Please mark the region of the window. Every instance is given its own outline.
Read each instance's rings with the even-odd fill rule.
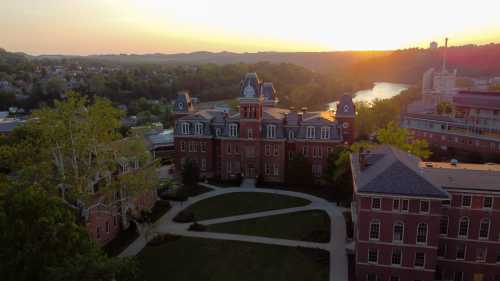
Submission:
[[[427,213],[429,212],[429,201],[425,200],[421,200],[420,203],[420,212]]]
[[[451,203],[450,200],[442,200],[441,203],[442,207],[446,207],[450,206]]]
[[[376,249],[369,249],[368,254],[368,262],[371,263],[377,263],[378,259],[378,250]]]
[[[307,127],[306,130],[306,138],[310,138],[309,139],[315,138],[315,128],[310,126],[311,127]]]
[[[371,203],[371,208],[374,209],[380,209],[381,205],[381,199],[379,198],[372,198]]]
[[[462,195],[462,207],[471,207],[471,196],[467,195]]]
[[[498,251],[496,255],[496,263],[500,263],[500,251]]]
[[[247,131],[247,137],[249,138],[253,138],[253,129],[252,128],[248,128]]]
[[[216,137],[220,136],[221,134],[221,128],[216,128],[215,131]]]
[[[96,235],[97,239],[100,239],[100,233],[101,231],[99,225],[96,229]]]
[[[490,221],[488,218],[484,218],[486,219],[482,219],[480,223],[479,234],[479,238],[482,239],[487,239],[489,235]]]
[[[463,273],[461,272],[455,272],[454,275],[453,281],[463,281]]]
[[[265,156],[269,156],[271,155],[271,151],[270,144],[265,144],[264,147],[264,154]]]
[[[417,252],[415,255],[414,266],[417,267],[424,267],[425,263],[425,254],[421,252]]]
[[[314,159],[318,158],[316,159],[320,159],[322,158],[321,155],[322,157],[321,152],[321,147],[319,146],[314,146],[313,149],[313,157]]]
[[[461,219],[459,223],[459,229],[458,236],[462,238],[467,238],[468,234],[469,223],[469,219],[465,217]]]
[[[459,260],[463,260],[465,259],[465,255],[466,249],[465,245],[461,244],[459,244],[458,246],[457,244],[456,259]]]
[[[274,164],[273,167],[274,176],[279,176],[279,166],[276,164]]]
[[[380,222],[378,221],[373,221],[375,222],[371,222],[370,225],[369,239],[372,240],[377,240],[379,239],[380,231]]]
[[[393,241],[396,242],[402,242],[403,240],[404,227],[403,223],[399,222],[398,222],[394,224],[393,231]]]
[[[447,250],[447,246],[446,242],[442,241],[441,240],[438,246],[437,253],[438,258],[439,257],[445,257],[446,255]]]
[[[276,125],[267,125],[267,138],[276,138]]]
[[[204,134],[203,133],[203,123],[196,123],[195,128],[195,134],[200,135]]]
[[[399,248],[394,248],[392,252],[392,256],[391,261],[392,265],[401,265],[402,255],[402,250]]]
[[[193,152],[194,150],[194,146],[193,142],[189,142],[188,144],[189,152]]]
[[[491,197],[484,197],[483,200],[483,208],[492,208],[493,198]]]
[[[407,199],[403,199],[402,201],[402,205],[401,210],[404,212],[408,212],[409,206],[409,200]]]
[[[289,151],[289,160],[293,160],[294,156],[294,152],[293,151]]]
[[[448,222],[449,218],[447,216],[443,216],[440,221],[440,234],[445,235],[448,233]]]
[[[400,200],[398,199],[393,199],[393,210],[394,210],[398,211],[400,208]]]
[[[106,221],[105,225],[106,233],[109,233],[110,231],[110,225],[108,221]]]
[[[302,152],[303,156],[307,158],[308,156],[308,146],[306,145],[305,144],[302,148]]]
[[[231,154],[232,152],[232,144],[227,144],[226,149],[227,147],[227,154]]]
[[[206,169],[206,160],[207,159],[203,158],[201,160],[201,167],[200,167],[202,171],[205,171]]]
[[[200,151],[202,152],[206,152],[207,148],[207,143],[206,142],[202,142],[201,145]]]
[[[199,143],[198,142],[194,142],[193,145],[193,151],[196,152],[198,151]]]
[[[182,134],[186,135],[189,134],[189,126],[190,128],[189,124],[190,125],[188,122],[184,122],[181,124],[181,128]]]
[[[186,150],[186,143],[183,141],[181,141],[180,144],[180,151],[183,152]]]
[[[321,139],[329,139],[330,137],[330,128],[328,127],[322,127],[321,130]]]
[[[367,281],[378,281],[377,276],[375,273],[368,273],[367,276]]]
[[[273,153],[274,156],[278,156],[279,154],[279,145],[275,144],[274,146]]]
[[[231,160],[228,160],[227,163],[227,173],[230,174],[232,173],[232,164]]]
[[[479,261],[484,262],[486,260],[487,252],[487,248],[483,247],[478,247],[477,250],[476,256],[476,260]]]
[[[271,168],[269,164],[270,163],[265,163],[264,168],[265,175],[271,175]]]
[[[294,131],[290,129],[289,131],[288,129],[288,138],[289,140],[293,140],[295,137],[295,133]]]
[[[312,173],[314,177],[321,177],[322,173],[322,166],[320,165],[312,165]]]
[[[232,137],[237,137],[238,133],[238,128],[237,124],[230,124],[229,127],[229,136]]]
[[[418,225],[417,230],[417,235],[416,239],[417,243],[426,243],[427,241],[427,224],[423,223],[422,223]]]

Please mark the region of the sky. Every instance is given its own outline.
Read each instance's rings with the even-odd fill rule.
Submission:
[[[20,51],[32,54],[76,54],[81,55],[119,53],[173,53],[203,51],[255,52],[260,51],[324,51],[347,50],[384,50],[428,46],[430,41],[436,41],[442,45],[445,37],[450,37],[450,45],[481,44],[500,41],[500,0],[477,0],[473,1],[447,0],[311,0],[304,1],[288,0],[90,0],[0,0],[0,46],[10,51]]]

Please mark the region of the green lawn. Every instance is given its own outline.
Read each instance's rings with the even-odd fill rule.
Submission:
[[[297,240],[317,242],[329,242],[330,234],[330,220],[328,216],[324,211],[317,210],[313,210],[272,216],[246,220],[212,225],[208,225],[208,231],[226,233],[240,234]]]
[[[315,249],[307,249],[231,241],[214,240],[198,238],[180,237],[178,239],[155,246],[148,246],[141,251],[138,256],[141,270],[146,281],[277,281],[328,281],[329,256],[326,251]]]
[[[203,220],[249,213],[264,211],[287,208],[302,206],[309,204],[311,202],[304,199],[281,195],[262,193],[256,193],[239,192],[235,193],[225,194],[219,196],[203,200],[196,203],[187,208],[186,212],[193,212],[197,221]]]

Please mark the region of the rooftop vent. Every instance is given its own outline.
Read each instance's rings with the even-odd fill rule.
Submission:
[[[458,160],[456,159],[451,159],[450,164],[454,166],[457,166],[458,164]]]

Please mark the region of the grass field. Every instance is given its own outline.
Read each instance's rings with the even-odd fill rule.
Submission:
[[[328,252],[322,250],[287,247],[240,242],[183,237],[179,237],[178,239],[154,246],[146,246],[138,256],[143,277],[147,281],[276,281],[328,281],[329,261]]]
[[[208,226],[208,231],[215,232],[238,234],[261,236],[294,240],[300,240],[316,242],[329,242],[330,238],[330,220],[328,216],[324,211],[316,210],[307,211],[291,213],[240,221],[211,225]]]
[[[194,213],[196,220],[203,220],[249,213],[265,211],[279,209],[295,207],[307,205],[311,202],[304,199],[281,195],[262,193],[254,193],[240,192],[227,194],[203,200],[192,205],[184,211]]]

